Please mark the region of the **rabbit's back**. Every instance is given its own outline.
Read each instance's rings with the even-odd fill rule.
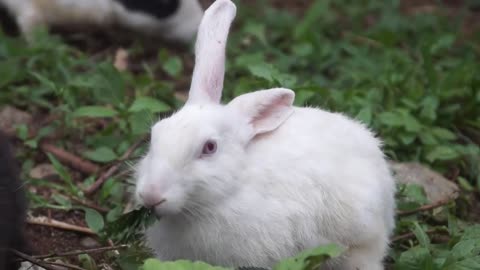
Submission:
[[[245,176],[257,190],[272,196],[282,196],[291,200],[304,202],[304,206],[328,212],[335,216],[345,210],[345,214],[349,211],[361,213],[368,209],[371,214],[382,219],[387,231],[392,230],[394,225],[394,199],[395,185],[383,153],[381,149],[381,142],[375,137],[371,131],[362,124],[339,113],[334,113],[314,108],[297,108],[291,117],[281,126],[276,130],[257,139],[249,148],[249,164],[255,164],[250,170],[245,171],[253,176]],[[254,174],[264,175],[263,181],[255,181]],[[355,227],[359,224],[344,223]]]

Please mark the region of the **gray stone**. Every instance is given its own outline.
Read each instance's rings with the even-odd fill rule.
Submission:
[[[21,124],[25,124],[27,125],[31,124],[32,120],[32,116],[26,112],[19,110],[12,106],[6,105],[0,109],[0,128],[6,133],[11,136],[15,134],[16,126]]]
[[[27,262],[22,262],[20,268],[17,270],[45,270],[45,269],[39,266],[35,265],[31,264],[33,263]]]
[[[93,238],[89,237],[85,237],[81,239],[80,243],[83,247],[88,248],[94,248],[99,247],[101,246],[99,242]]]
[[[455,183],[447,179],[440,174],[421,164],[413,162],[402,163],[390,162],[390,167],[392,170],[394,176],[399,183],[404,183],[406,184],[411,183],[420,185],[424,188],[426,195],[431,203],[446,199],[456,199],[459,194],[459,188]]]

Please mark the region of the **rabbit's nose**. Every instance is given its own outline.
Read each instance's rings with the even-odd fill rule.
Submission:
[[[148,208],[154,208],[162,203],[166,201],[167,200],[163,198],[156,194],[146,191],[148,192],[141,192],[139,195],[142,200],[145,207]]]

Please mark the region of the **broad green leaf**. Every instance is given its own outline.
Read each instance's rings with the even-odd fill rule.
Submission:
[[[295,85],[297,81],[297,77],[293,75],[284,73],[274,73],[273,76],[274,79],[280,86],[288,88],[294,88]]]
[[[430,246],[430,240],[428,236],[425,232],[416,221],[412,224],[414,224],[413,232],[415,235],[420,244],[420,246],[427,248],[431,247]]]
[[[453,148],[447,146],[439,145],[428,151],[426,155],[426,159],[430,162],[433,162],[439,160],[452,160],[457,158],[461,156],[461,154]]]
[[[404,125],[403,118],[401,115],[391,112],[384,112],[378,115],[378,120],[382,123],[387,126],[393,126],[395,127],[402,126]]]
[[[177,56],[172,56],[174,57],[169,57],[162,65],[163,70],[169,75],[173,77],[175,77],[179,76],[183,69],[183,64],[181,58]]]
[[[478,240],[480,241],[480,224],[476,224],[465,228],[465,229],[462,235],[462,240]],[[478,242],[478,243],[480,246],[480,242]]]
[[[452,248],[451,253],[454,258],[459,259],[466,258],[474,256],[480,256],[480,241],[479,243],[480,235],[479,237],[472,239],[462,239]]]
[[[171,110],[170,106],[167,104],[159,100],[150,97],[146,97],[144,96],[142,97],[137,97],[130,107],[128,111],[135,112],[141,112],[139,111],[145,110],[149,111],[153,113],[165,112]]]
[[[72,179],[66,167],[63,166],[52,154],[48,153],[47,152],[47,157],[48,157],[55,170],[60,176],[60,177],[70,185],[73,185]]]
[[[428,199],[427,198],[424,190],[422,186],[415,184],[406,184],[402,194],[411,200],[419,204],[424,204],[428,203]]]
[[[415,117],[414,117],[409,113],[404,113],[403,116],[404,125],[406,130],[410,132],[418,132],[420,131],[422,126],[421,125]]]
[[[438,141],[434,135],[432,133],[430,129],[426,129],[419,133],[418,135],[421,142],[426,145],[435,145],[439,142]]]
[[[97,66],[94,73],[90,76],[86,78],[87,81],[92,79],[93,88],[92,92],[95,98],[103,103],[114,104],[117,108],[123,104],[125,97],[126,88],[124,76],[111,63],[107,62],[103,62]]]
[[[85,220],[89,228],[93,230],[94,232],[98,232],[102,230],[104,227],[104,221],[103,217],[100,213],[93,209],[83,207],[85,208],[81,208],[85,211]]]
[[[366,107],[362,109],[361,109],[359,113],[357,114],[355,118],[359,120],[367,125],[368,125],[371,123],[372,119],[372,111],[370,107]]]
[[[28,126],[25,124],[21,124],[16,126],[16,133],[19,138],[23,140],[27,140],[29,136]]]
[[[143,266],[143,270],[228,270],[233,270],[233,268],[228,268],[213,266],[203,262],[198,261],[194,262],[183,260],[172,261],[162,262],[158,260],[154,259],[147,259]]]
[[[311,98],[316,95],[315,94],[314,92],[306,90],[300,90],[300,91],[296,93],[294,103],[297,106],[304,106],[310,98]]]
[[[449,269],[456,270],[476,270],[480,269],[480,255],[476,255],[478,256],[468,258],[461,260],[458,261],[451,265],[450,264],[448,268],[445,269],[451,270]]]
[[[269,65],[262,63],[259,63],[255,64],[248,66],[248,69],[252,75],[266,80],[269,82],[273,82],[273,78],[272,73],[273,67],[270,65]]]
[[[118,158],[118,155],[110,148],[103,146],[99,147],[94,150],[90,150],[83,152],[83,156],[93,161],[99,162],[103,163],[110,162]]]
[[[112,222],[119,218],[121,216],[123,211],[123,207],[119,205],[119,206],[116,207],[112,209],[107,213],[106,217],[106,221],[108,222]]]
[[[455,140],[457,137],[454,133],[447,129],[439,127],[432,127],[431,130],[432,134],[436,137],[443,140]]]
[[[446,259],[442,266],[442,269],[454,269],[469,270],[478,269],[478,266],[480,266],[480,225],[472,225],[474,226],[467,227],[456,244],[455,244],[447,254]],[[450,220],[453,218],[449,218],[449,228],[450,226]]]
[[[151,112],[147,111],[142,111],[134,113],[133,113],[129,116],[128,120],[131,131],[133,135],[138,135],[147,134],[150,130],[155,120]]]
[[[412,143],[413,143],[417,136],[416,134],[406,133],[402,133],[398,135],[400,139],[404,145],[408,145]]]
[[[0,62],[0,87],[3,88],[8,85],[13,83],[18,80],[21,79],[21,75],[18,74],[22,74],[21,69],[18,62],[13,60],[3,60],[1,61]]]
[[[267,41],[265,33],[265,25],[263,24],[258,23],[250,21],[247,21],[245,26],[244,29],[245,33],[246,33],[250,34],[258,39],[263,45],[267,45]]]
[[[311,270],[319,269],[319,268],[326,260],[340,256],[344,251],[344,249],[334,244],[329,244],[301,252],[300,254],[294,257],[283,260],[281,262],[274,266],[273,270],[294,270],[298,269]]]
[[[297,40],[304,36],[308,32],[317,25],[317,21],[321,19],[328,20],[328,13],[329,9],[330,1],[313,1],[312,5],[307,9],[307,13],[296,27],[293,34],[295,40]]]
[[[122,215],[113,221],[107,223],[105,230],[107,234],[111,239],[122,242],[130,242],[134,241],[139,238],[147,227],[153,224],[156,220],[155,216],[147,209],[142,207],[143,208],[135,209]]]
[[[457,179],[459,183],[460,186],[465,190],[471,192],[475,191],[475,189],[473,185],[468,182],[468,180],[461,176],[460,175]]]
[[[447,218],[448,224],[448,228],[447,226],[450,235],[454,236],[457,235],[460,229],[458,224],[458,220],[456,216],[450,213],[448,213],[448,220]]]
[[[293,53],[299,57],[307,57],[307,56],[312,54],[314,49],[311,43],[303,42],[305,43],[294,44],[292,47],[292,49]]]
[[[50,79],[39,73],[31,71],[31,75],[34,77],[43,85],[48,88],[55,91],[58,91],[56,84]]]
[[[402,253],[399,258],[396,262],[394,266],[394,270],[434,270],[433,261],[432,255],[428,249],[424,247],[416,246]]]
[[[443,49],[446,49],[452,46],[452,45],[455,40],[455,36],[451,34],[446,34],[439,39],[431,46],[430,51],[433,55]]]
[[[420,116],[426,119],[432,120],[432,121],[436,119],[437,115],[437,110],[439,105],[439,101],[438,97],[431,96],[427,96],[422,102],[422,109],[420,113]]]
[[[52,194],[51,198],[66,210],[70,210],[72,207],[72,203],[69,198],[66,197],[62,195],[58,194]]]
[[[98,269],[97,265],[95,261],[90,255],[86,254],[80,254],[79,256],[78,254],[78,259],[80,262],[83,268],[87,270],[96,270]]]
[[[117,115],[117,111],[111,108],[100,106],[84,106],[78,108],[73,112],[73,116],[76,117],[113,117]]]
[[[264,54],[257,52],[259,53],[247,53],[239,55],[237,58],[233,59],[234,61],[234,65],[239,68],[248,68],[248,66],[255,64],[263,63],[266,60],[264,59],[265,55]]]

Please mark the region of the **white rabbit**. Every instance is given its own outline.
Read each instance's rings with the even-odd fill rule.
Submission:
[[[342,115],[313,108],[293,107],[294,91],[278,88],[253,92],[239,96],[226,105],[220,104],[224,75],[225,48],[230,25],[236,13],[236,6],[228,0],[216,0],[206,11],[199,28],[196,46],[196,62],[188,101],[183,108],[168,118],[161,120],[152,127],[150,150],[137,166],[136,200],[162,217],[146,231],[147,242],[161,260],[189,259],[205,261],[214,265],[270,267],[285,257],[293,256],[305,249],[329,243],[336,243],[346,248],[344,256],[329,263],[330,268],[371,270],[382,269],[382,261],[388,249],[389,237],[394,227],[394,182],[377,139],[361,124]]]
[[[96,26],[102,28],[106,28],[114,26],[120,26],[142,34],[186,43],[193,39],[204,11],[197,0],[0,0],[0,4],[5,6],[8,11],[14,16],[21,31],[27,38],[31,38],[32,30],[39,25],[50,26]]]

